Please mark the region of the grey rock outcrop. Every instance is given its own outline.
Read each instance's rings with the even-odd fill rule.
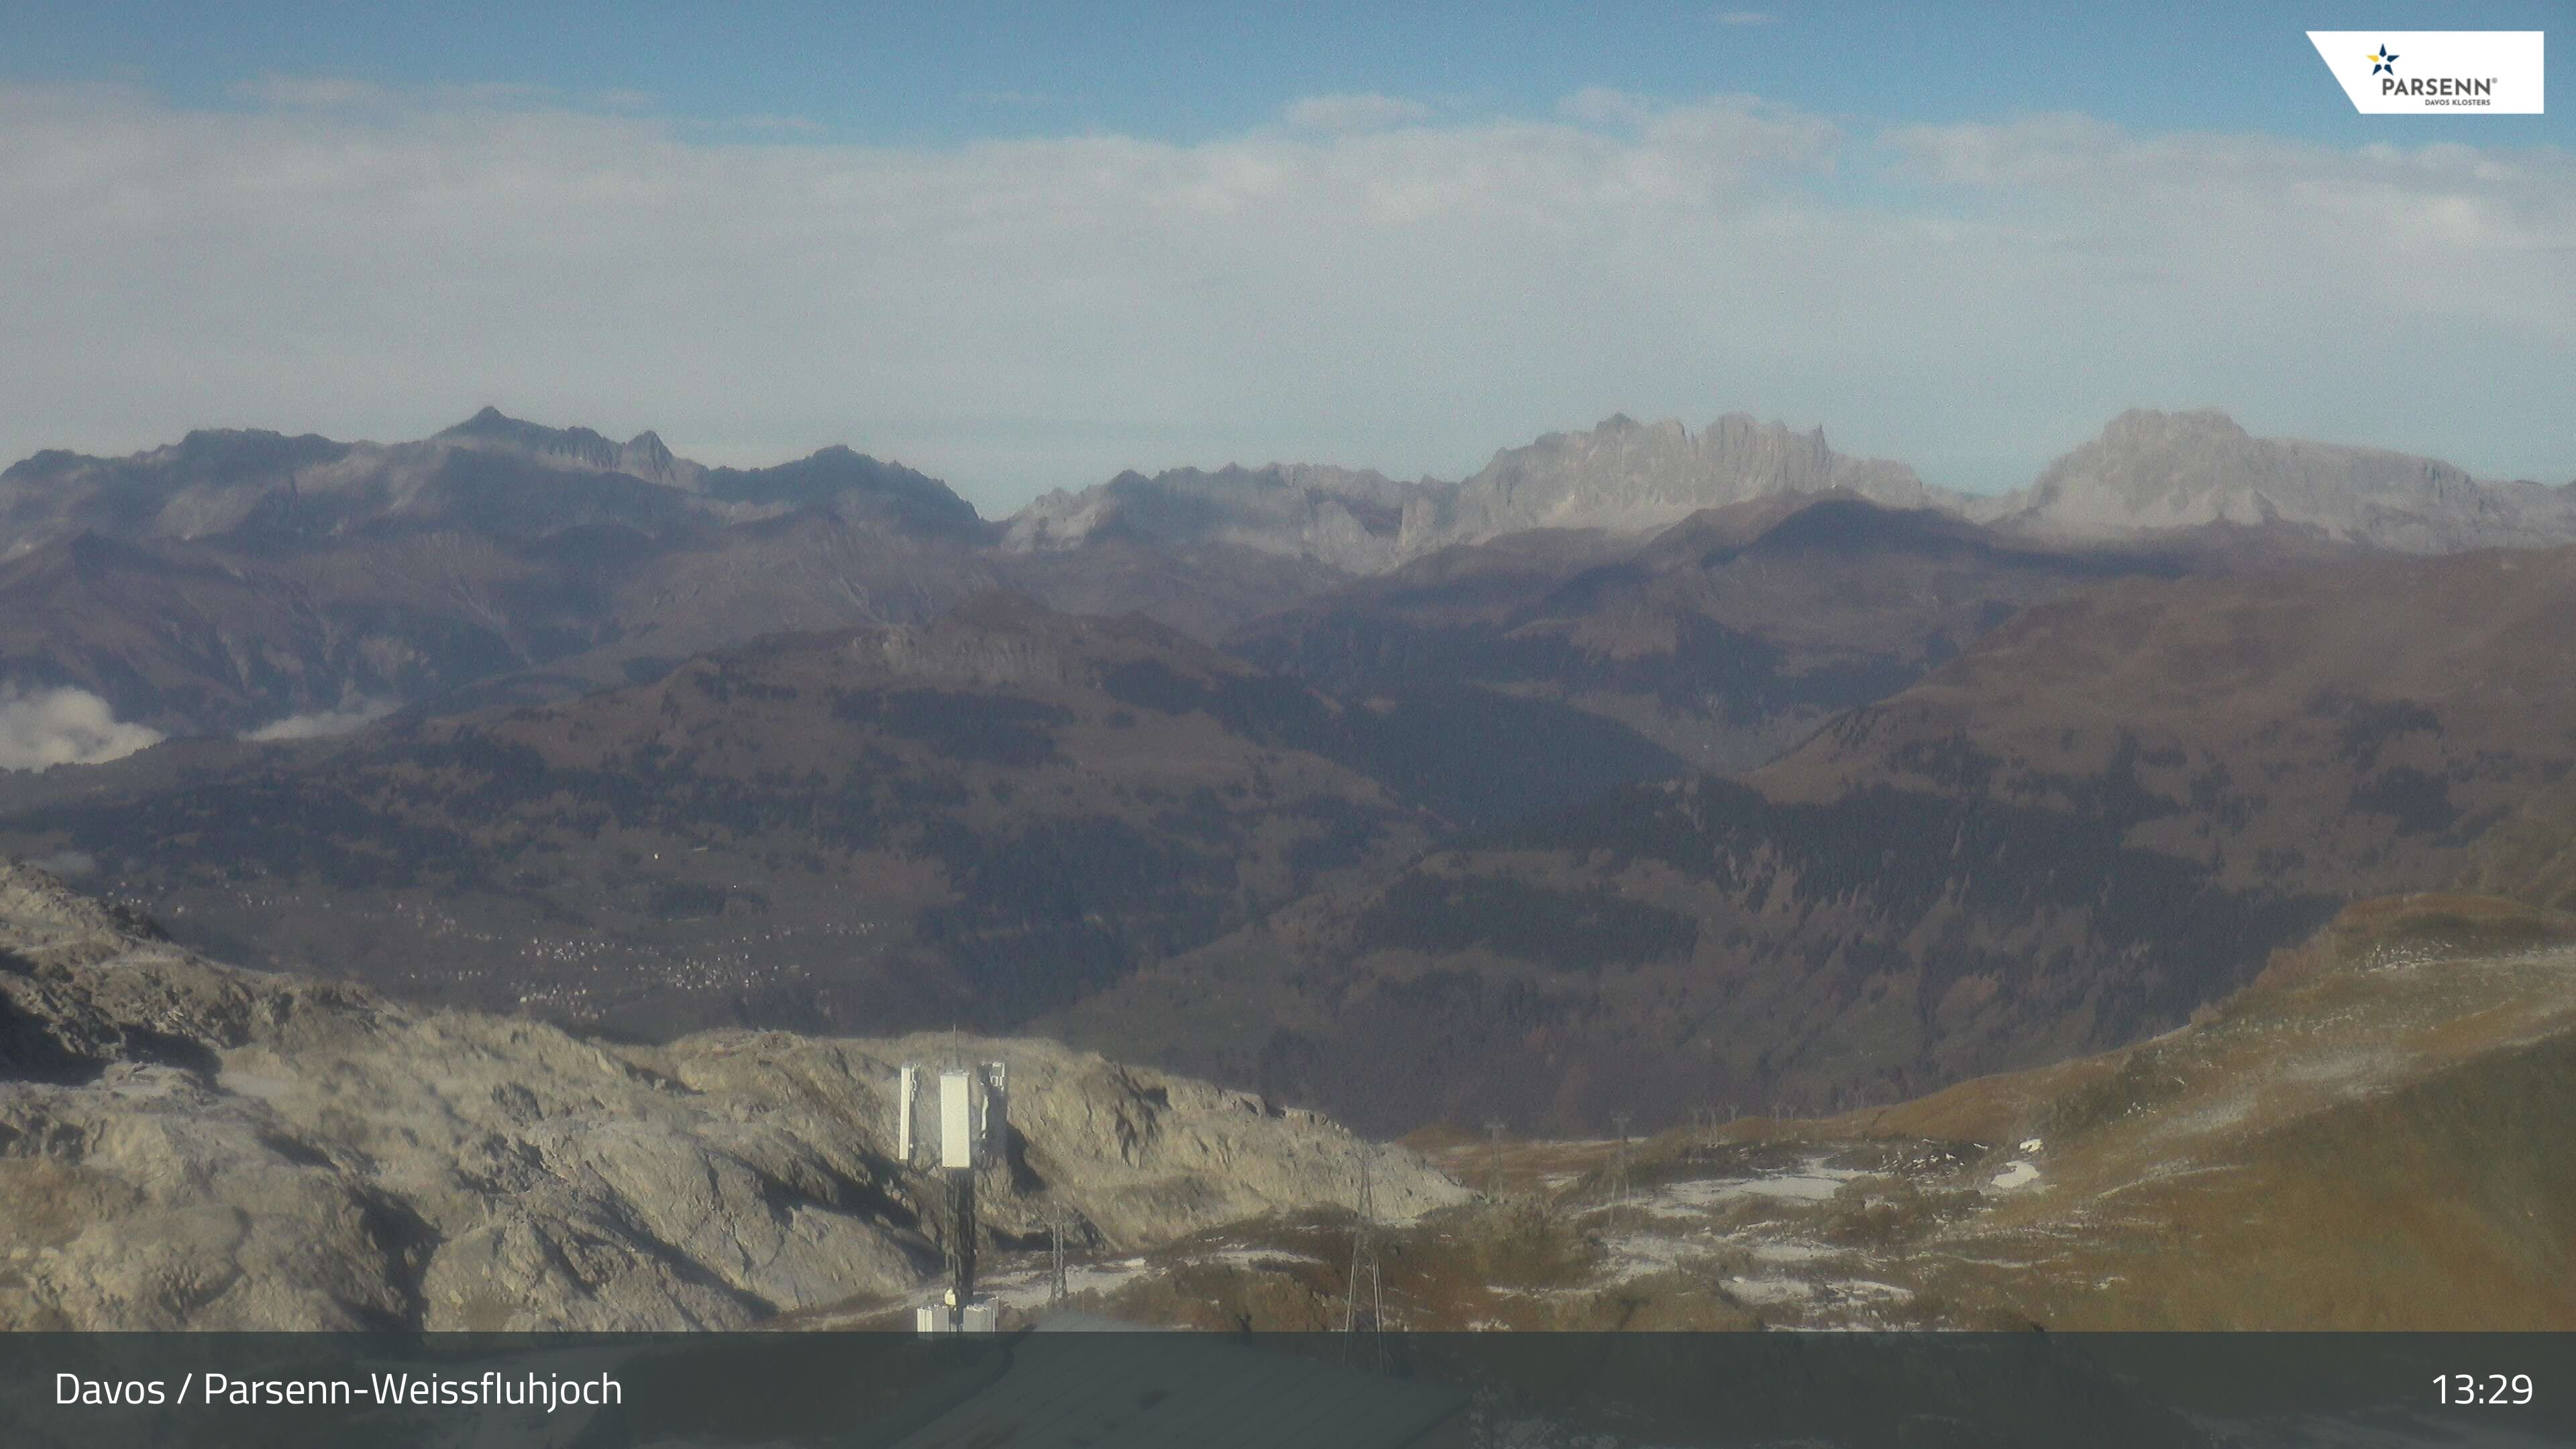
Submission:
[[[1100,1244],[1139,1249],[1247,1216],[1348,1202],[1358,1153],[1372,1155],[1380,1211],[1407,1216],[1465,1195],[1411,1152],[1364,1145],[1323,1119],[1200,1082],[1129,1068],[1042,1041],[929,1038],[865,1042],[721,1031],[650,1048],[597,1044],[527,1020],[407,1008],[346,985],[239,970],[195,956],[34,870],[0,861],[0,1223],[0,1327],[312,1329],[357,1327],[645,1329],[749,1325],[785,1311],[897,1294],[923,1285],[941,1259],[935,1186],[892,1160],[891,1096],[898,1063],[998,1059],[1011,1065],[1014,1152],[982,1185],[987,1229],[999,1239],[1035,1234],[1049,1204]]]
[[[2222,524],[2287,528],[2312,537],[2417,554],[2576,541],[2576,485],[2481,481],[2442,461],[2368,448],[2252,436],[2221,411],[2131,411],[2052,465],[2026,489],[1982,497],[1927,485],[1904,463],[1853,457],[1831,449],[1822,434],[1733,413],[1696,432],[1674,419],[1644,424],[1620,414],[1587,431],[1559,432],[1502,452],[1463,482],[1392,483],[1380,474],[1294,466],[1124,475],[1106,485],[1039,498],[1009,522],[1006,546],[1022,553],[1072,549],[1094,539],[1123,536],[1169,545],[1216,541],[1325,563],[1353,574],[1378,573],[1449,546],[1549,528],[1647,534],[1703,510],[1765,498],[1845,490],[1885,507],[1935,509],[2033,539],[2069,543],[2115,541]]]
[[[46,450],[0,470],[0,561],[89,534],[134,545],[200,542],[270,554],[413,530],[522,541],[605,525],[663,538],[693,537],[713,524],[761,521],[801,507],[827,507],[849,521],[873,524],[897,534],[981,544],[988,530],[972,507],[936,479],[838,446],[772,468],[714,470],[677,455],[652,431],[620,444],[587,427],[555,428],[485,410],[420,442],[382,444],[234,429],[192,431],[179,443],[114,458]]]
[[[1004,547],[1023,553],[1073,549],[1093,540],[1126,537],[1169,545],[1223,543],[1318,562],[1355,574],[1375,574],[1442,547],[1536,529],[1579,528],[1643,534],[1701,510],[1778,494],[1846,489],[1893,507],[1960,506],[1956,497],[1928,488],[1904,464],[1847,457],[1827,447],[1821,431],[1802,433],[1736,413],[1695,434],[1676,420],[1647,425],[1616,415],[1590,431],[1550,434],[1526,446],[1498,452],[1488,466],[1463,482],[1397,482],[1371,471],[1300,465],[1174,470],[1149,477],[1132,472],[1079,492],[1052,491],[1010,519]]]
[[[624,473],[666,486],[695,489],[706,471],[700,464],[675,456],[655,431],[646,430],[622,445],[587,427],[557,428],[514,419],[487,405],[473,417],[434,436],[431,442],[507,453],[552,466]]]
[[[2553,488],[2530,482],[2485,483],[2447,462],[2375,449],[2252,436],[2224,412],[2206,410],[2172,413],[2132,409],[2112,421],[2100,436],[2053,463],[2028,489],[1992,500],[1976,512],[2003,529],[2041,538],[2074,541],[2117,539],[2212,524],[2283,525],[2333,539],[2409,553],[2439,553],[2486,547],[2534,547],[2576,540],[2576,486]]]
[[[1406,519],[1405,539],[1414,550],[1540,528],[1598,528],[1616,532],[1641,532],[1664,527],[1700,510],[1779,495],[1845,489],[1876,503],[1905,509],[1956,503],[1955,497],[1930,489],[1903,463],[1849,457],[1828,447],[1821,429],[1805,433],[1743,414],[1729,414],[1696,434],[1674,419],[1648,425],[1616,415],[1588,432],[1550,434],[1522,448],[1504,450],[1439,506],[1418,508]]]
[[[1016,554],[1068,550],[1092,541],[1123,537],[1169,545],[1230,544],[1269,554],[1305,559],[1356,574],[1377,573],[1408,557],[1401,535],[1408,509],[1435,497],[1452,485],[1396,482],[1376,472],[1323,466],[1276,464],[1254,470],[1232,465],[1212,472],[1191,468],[1147,476],[1132,471],[1075,493],[1057,489],[1033,501],[1010,519],[1003,546]]]

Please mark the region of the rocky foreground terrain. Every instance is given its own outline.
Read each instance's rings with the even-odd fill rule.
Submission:
[[[1240,1219],[1347,1202],[1366,1153],[1381,1214],[1406,1218],[1468,1195],[1411,1151],[1367,1145],[1312,1114],[1037,1042],[924,1037],[872,1042],[719,1031],[644,1050],[585,1040],[524,1020],[400,1007],[348,985],[251,973],[204,959],[30,868],[0,861],[0,1290],[0,1327],[107,1329],[658,1329],[754,1325],[795,1310],[890,1298],[926,1285],[941,1268],[943,1226],[934,1183],[892,1161],[892,1090],[898,1063],[998,1059],[1010,1064],[1015,1150],[980,1186],[992,1248],[1033,1241],[1047,1214],[1062,1214],[1085,1252],[1145,1250]]]
[[[1042,1306],[1044,1223],[1071,1221],[1073,1306],[1144,1322],[1249,1330],[1337,1328],[1348,1311],[1355,1183],[1364,1157],[1375,1187],[1378,1315],[1400,1328],[2570,1328],[2576,1194],[2563,1129],[2576,1092],[2576,918],[2501,897],[2438,893],[2363,903],[2181,1030],[2114,1052],[1969,1082],[1908,1103],[1816,1119],[1706,1119],[1635,1142],[1501,1139],[1430,1128],[1409,1148],[1366,1145],[1316,1115],[1038,1042],[922,1037],[873,1042],[722,1031],[645,1049],[586,1040],[525,1020],[401,1008],[349,986],[246,972],[202,959],[28,868],[0,864],[0,1326],[19,1328],[638,1328],[891,1326],[940,1268],[944,1226],[930,1182],[890,1161],[890,1092],[896,1063],[1001,1057],[1012,1066],[1014,1154],[985,1178],[987,1276],[1014,1322]]]

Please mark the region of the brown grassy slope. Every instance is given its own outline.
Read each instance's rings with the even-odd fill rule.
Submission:
[[[782,636],[684,665],[656,681],[559,705],[452,720],[393,721],[318,760],[303,753],[135,800],[51,800],[11,819],[5,838],[32,858],[74,848],[100,861],[99,884],[144,902],[188,938],[264,964],[324,969],[443,998],[661,1030],[733,1021],[846,1028],[1000,1022],[1220,932],[1262,909],[1418,851],[1435,822],[1359,772],[1282,737],[1329,728],[1337,706],[1150,623],[1073,619],[997,595],[925,627]],[[1176,693],[1239,709],[1156,707]]]
[[[1814,1134],[1976,1141],[2039,1166],[2040,1182],[2001,1195],[1971,1222],[1914,1245],[1909,1272],[1921,1289],[1958,1303],[1993,1303],[2053,1328],[2572,1328],[2576,1315],[2576,1156],[2566,1152],[2566,1123],[2576,1116],[2576,922],[2489,898],[2434,895],[2359,905],[2198,1024],[2125,1051],[1965,1084],[1905,1106],[1815,1126]],[[2044,1146],[2020,1155],[2010,1145],[2030,1136]]]
[[[0,681],[78,687],[105,697],[116,716],[171,733],[247,730],[290,715],[432,696],[480,678],[589,647],[616,627],[607,617],[615,560],[539,559],[488,539],[447,533],[369,540],[297,555],[247,554],[186,542],[131,543],[82,534],[0,562]]]
[[[2362,898],[2455,879],[2478,837],[2576,762],[2576,547],[2307,568],[2221,580],[2124,580],[2029,610],[1911,690],[1851,714],[1753,778],[1775,798],[1832,799],[1874,782],[2081,811],[2134,801],[2129,843],[2206,863],[2221,884],[2285,886]]]
[[[2465,889],[2507,896],[2550,911],[2576,912],[2576,776],[2536,794],[2482,840],[2461,882]]]
[[[2576,1160],[2563,1147],[2576,1102],[2576,920],[2489,897],[2437,893],[2361,903],[2272,964],[2259,981],[2175,1032],[2130,1048],[1970,1082],[1894,1107],[1811,1120],[1752,1119],[1673,1130],[1625,1149],[1608,1140],[1506,1140],[1444,1126],[1409,1139],[1479,1197],[1381,1231],[1382,1297],[1391,1318],[1412,1329],[1543,1328],[2560,1329],[2576,1327]],[[1348,1284],[1348,1213],[1237,1223],[1130,1264],[1089,1302],[1126,1317],[1215,1328],[1329,1326]]]
[[[1748,776],[1629,788],[1465,838],[1349,899],[1310,901],[1150,972],[1063,1024],[1089,1041],[1316,1102],[1397,1132],[1446,1113],[1561,1134],[1599,1132],[1622,1105],[1675,1121],[1689,1106],[1907,1098],[1939,1084],[2136,1040],[2227,994],[2349,900],[2456,881],[2482,832],[2576,764],[2576,548],[2423,560],[2382,559],[2174,580],[2121,578],[2030,609],[1909,689],[1846,715],[1800,750]]]

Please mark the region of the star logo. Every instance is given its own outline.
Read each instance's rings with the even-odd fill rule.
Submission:
[[[2385,72],[2393,75],[2394,63],[2398,56],[2389,52],[2384,43],[2377,52],[2365,57],[2373,62],[2373,76]]]

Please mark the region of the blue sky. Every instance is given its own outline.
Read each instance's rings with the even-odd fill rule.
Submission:
[[[2567,117],[2358,117],[2303,38],[2307,29],[2551,29],[2569,4],[2366,6],[1334,5],[1266,15],[1244,6],[1014,7],[15,4],[0,20],[0,262],[29,285],[0,292],[0,454],[51,444],[122,451],[218,422],[391,438],[427,432],[482,405],[620,432],[655,426],[685,453],[755,463],[839,440],[945,474],[989,513],[1126,467],[1304,458],[1457,476],[1496,448],[1619,410],[1700,422],[1739,409],[1825,427],[1840,446],[1910,460],[1935,483],[2012,487],[2126,405],[2231,407],[2250,427],[2436,452],[2491,476],[2576,477],[2564,402],[2576,362],[2576,182]]]
[[[2081,5],[1423,4],[1031,6],[970,3],[913,7],[756,3],[738,5],[246,3],[223,5],[17,4],[0,73],[24,79],[132,79],[187,103],[226,104],[231,85],[263,74],[338,75],[386,83],[531,84],[696,119],[778,114],[810,121],[845,139],[916,142],[1102,129],[1185,142],[1261,124],[1298,96],[1356,91],[1410,96],[1454,115],[1531,114],[1588,85],[1674,98],[1746,91],[1816,110],[1881,120],[1942,121],[2021,111],[2080,111],[2135,128],[2247,129],[2342,142],[2429,137],[2457,124],[2444,118],[2370,124],[2345,106],[2303,37],[2308,29],[2542,29],[2576,20],[2570,3]],[[2566,107],[2557,116],[2473,121],[2521,140],[2569,133]]]

